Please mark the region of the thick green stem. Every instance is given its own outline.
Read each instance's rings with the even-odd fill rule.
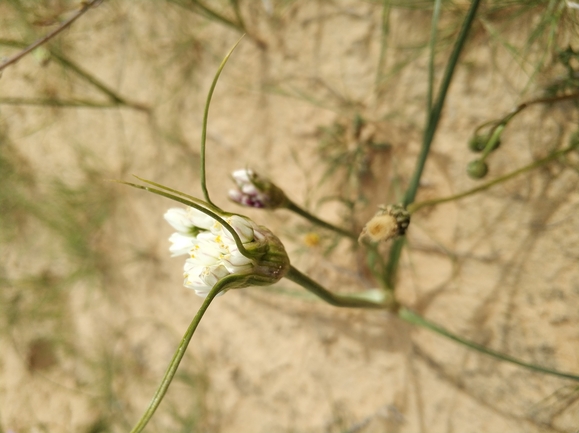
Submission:
[[[408,206],[408,210],[411,214],[424,207],[432,206],[447,202],[458,200],[488,189],[496,185],[513,178],[521,174],[539,167],[575,149],[575,147],[569,147],[553,153],[544,158],[505,175],[497,178],[484,184],[470,190],[457,194],[451,196],[414,203]]]
[[[320,226],[333,231],[342,235],[350,238],[354,240],[358,240],[358,236],[355,234],[345,229],[340,228],[318,218],[291,201],[289,199],[286,208],[289,210],[303,217],[313,223]]]
[[[428,77],[427,100],[427,115],[429,117],[432,109],[433,92],[434,84],[434,63],[437,33],[437,28],[440,15],[441,6],[442,0],[435,0],[432,21],[429,48],[430,46],[430,56],[428,66]],[[427,117],[426,121],[427,125],[430,119]]]
[[[455,68],[458,62],[459,57],[476,14],[480,0],[473,0],[466,16],[454,47],[450,57],[442,80],[440,89],[435,103],[428,118],[423,139],[423,143],[416,167],[404,198],[403,204],[406,206],[414,201],[420,180],[441,115],[448,89],[452,80]]]
[[[579,381],[579,376],[574,374],[559,371],[531,364],[505,354],[498,352],[476,343],[458,336],[450,332],[438,325],[429,321],[411,310],[402,307],[398,312],[399,317],[408,322],[430,330],[438,334],[479,352],[500,360],[507,362],[535,371],[576,381]]]
[[[196,314],[183,337],[179,346],[172,359],[164,376],[147,409],[139,421],[131,431],[131,433],[138,433],[143,430],[157,409],[165,395],[174,377],[193,335],[206,311],[213,300],[219,292],[226,288],[230,281],[234,281],[236,276],[231,275],[219,281],[211,290]]]
[[[437,99],[433,106],[427,119],[421,150],[418,158],[416,167],[403,200],[403,204],[405,207],[412,203],[415,199],[419,184],[430,149],[441,115],[447,92],[453,77],[454,71],[467,36],[475,17],[480,1],[481,0],[473,0],[466,16],[454,47],[448,62],[441,84]],[[401,254],[404,244],[404,239],[396,239],[393,244],[390,251],[389,261],[387,265],[386,285],[392,289],[395,287],[396,275]]]
[[[301,286],[330,304],[338,307],[357,308],[385,309],[394,310],[396,303],[389,293],[382,291],[372,291],[371,293],[349,294],[335,294],[329,291],[315,281],[292,266],[291,265],[289,270],[285,277]]]

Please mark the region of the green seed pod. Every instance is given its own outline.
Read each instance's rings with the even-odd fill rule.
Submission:
[[[491,137],[487,135],[475,135],[470,139],[468,144],[469,148],[472,152],[479,153],[484,151]],[[500,146],[501,142],[500,138],[498,138],[490,150],[491,152],[495,150]]]
[[[483,151],[485,147],[488,140],[488,136],[475,135],[469,140],[468,145],[469,149],[473,152],[478,153]]]
[[[488,171],[488,165],[484,161],[480,160],[475,160],[470,162],[467,166],[467,175],[473,179],[482,179],[487,175]]]

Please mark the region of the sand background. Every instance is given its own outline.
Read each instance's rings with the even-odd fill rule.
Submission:
[[[201,197],[199,182],[199,141],[205,96],[220,61],[241,34],[236,29],[168,2],[104,1],[49,45],[128,101],[145,106],[148,112],[125,106],[101,108],[0,104],[2,205],[0,335],[0,432],[83,432],[128,431],[145,408],[201,300],[182,286],[182,258],[169,258],[167,240],[172,230],[161,217],[172,202],[110,181],[135,174]],[[274,212],[240,209],[226,199],[230,171],[248,166],[271,178],[296,202],[335,224],[359,229],[381,203],[397,202],[408,181],[419,150],[425,111],[427,52],[431,12],[425,4],[392,5],[381,65],[382,7],[381,2],[315,1],[241,3],[241,12],[249,31],[224,69],[212,100],[208,133],[208,187],[213,200],[225,209],[242,212],[272,229],[285,242],[293,264],[334,291],[354,291],[374,287],[360,254],[351,245],[283,210]],[[260,432],[575,432],[579,427],[577,384],[503,363],[402,322],[389,313],[337,309],[314,299],[285,279],[274,287],[233,291],[215,301],[194,337],[179,374],[147,431]],[[577,153],[474,196],[414,214],[396,290],[399,300],[456,333],[529,362],[569,372],[579,372],[579,205]],[[546,12],[546,6],[495,10],[483,6],[456,73],[419,192],[418,201],[452,194],[480,185],[466,175],[465,166],[473,157],[466,144],[477,125],[502,115],[564,75],[564,68],[552,66],[555,47],[577,46],[576,12],[556,2],[564,17],[553,40],[548,25],[533,43],[526,43]],[[569,102],[529,108],[508,126],[500,149],[489,158],[490,178],[510,172],[566,144],[579,119],[575,105]],[[0,80],[0,97],[109,101],[103,93],[46,53],[40,52],[5,70]],[[438,81],[468,2],[444,4],[435,68]],[[0,4],[2,39],[32,40],[47,27],[25,26],[11,4]],[[39,21],[67,15],[71,2],[45,2],[33,12]],[[328,174],[332,161],[341,154],[355,155]],[[235,20],[228,2],[214,2],[215,9]],[[358,140],[353,126],[358,115],[365,121]],[[329,197],[351,198],[354,210]],[[2,46],[0,56],[16,51]]]

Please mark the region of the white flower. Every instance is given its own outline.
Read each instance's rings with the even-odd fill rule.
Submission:
[[[204,213],[193,208],[190,207],[186,209],[180,208],[170,208],[164,215],[165,220],[181,234],[196,234],[200,230],[209,230],[216,222],[214,219]]]
[[[241,253],[232,234],[223,225],[213,218],[193,208],[182,209],[172,208],[165,213],[164,218],[177,230],[169,239],[172,244],[169,249],[173,256],[188,254],[184,267],[184,286],[193,289],[198,296],[206,297],[215,284],[221,279],[232,274],[239,275],[241,279],[235,287],[253,284],[264,284],[271,279],[270,284],[282,277],[289,264],[282,245],[269,230],[258,226],[247,218],[237,215],[221,217],[235,232],[246,250],[250,252],[251,258]],[[265,264],[260,266],[260,258],[269,254]],[[251,278],[255,272],[260,278]],[[270,245],[272,251],[269,255]]]
[[[218,280],[228,275],[249,270],[253,267],[253,259],[245,256],[239,251],[232,234],[217,221],[204,213],[193,208],[184,209],[172,208],[165,213],[165,218],[177,231],[168,239],[172,242],[169,250],[172,256],[188,254],[189,258],[185,261],[184,272],[184,286],[194,290],[197,295],[205,297]],[[233,215],[224,219],[235,231],[243,244],[250,244],[256,240],[255,231],[258,227],[251,221],[238,215]]]

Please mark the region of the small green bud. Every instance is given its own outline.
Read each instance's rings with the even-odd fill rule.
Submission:
[[[482,179],[487,175],[488,171],[488,165],[484,161],[480,160],[475,160],[470,162],[467,166],[467,172],[468,176],[474,179]]]

